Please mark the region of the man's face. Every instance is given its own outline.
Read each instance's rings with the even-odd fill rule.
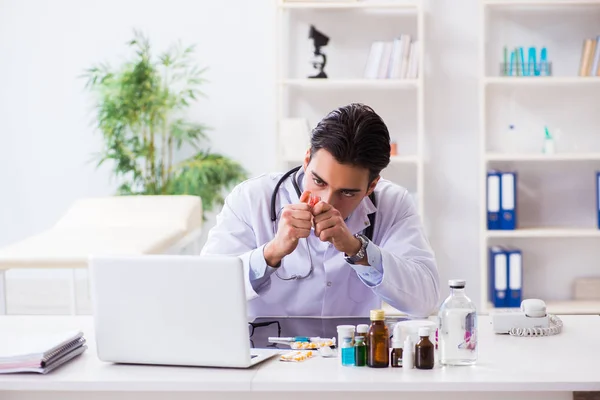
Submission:
[[[319,149],[310,159],[310,149],[306,154],[304,162],[305,177],[304,178],[304,188],[316,195],[321,197],[321,200],[329,204],[339,211],[345,220],[359,204],[364,197],[369,195],[374,189],[379,178],[376,178],[371,184],[369,181],[369,171],[368,169],[347,164],[340,164],[327,150]]]

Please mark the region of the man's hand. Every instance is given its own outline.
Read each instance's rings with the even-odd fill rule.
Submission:
[[[298,244],[299,239],[308,237],[310,234],[313,216],[311,212],[311,206],[307,202],[310,196],[310,192],[304,192],[300,199],[300,203],[285,206],[282,211],[275,238],[266,245],[264,249],[264,256],[266,261],[269,266],[274,267],[278,266],[283,258],[294,251]]]
[[[360,249],[362,244],[359,239],[353,236],[349,230],[339,211],[327,203],[320,201],[312,210],[312,214],[314,215],[315,233],[322,241],[327,241],[333,244],[336,249],[350,256],[355,255]]]

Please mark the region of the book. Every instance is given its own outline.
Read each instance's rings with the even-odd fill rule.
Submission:
[[[376,41],[372,43],[370,49],[365,65],[364,78],[369,79],[414,79],[418,78],[419,70],[419,44],[418,40],[412,40],[410,35],[403,34],[390,41]]]
[[[400,76],[402,79],[406,79],[408,74],[409,63],[409,59],[411,55],[411,35],[402,35],[402,44],[403,50]]]
[[[407,78],[410,79],[414,79],[418,78],[419,60],[419,41],[415,39],[411,44],[409,60],[409,64]]]
[[[393,42],[384,42],[383,53],[380,60],[379,68],[377,77],[380,79],[384,79],[388,78],[389,74],[392,54],[393,48]]]
[[[364,77],[367,79],[374,79],[378,78],[379,68],[381,60],[384,50],[385,43],[382,41],[377,41],[372,43],[370,51],[365,68]]]
[[[592,67],[590,73],[591,76],[600,76],[600,35],[598,35],[595,41],[595,54],[593,58]]]
[[[31,372],[45,374],[64,364],[84,352],[87,348],[85,339],[81,331],[68,331],[45,335],[38,333],[33,333],[16,336],[8,332],[0,333],[0,374],[24,372]]]
[[[591,39],[585,39],[583,43],[583,47],[582,52],[580,63],[579,76],[585,77],[586,76],[590,76],[591,68],[592,68],[593,56],[595,48],[595,41]]]
[[[396,38],[393,42],[393,48],[390,67],[390,71],[387,78],[394,79],[400,79],[402,56],[403,49],[402,46],[402,42],[401,38]]]

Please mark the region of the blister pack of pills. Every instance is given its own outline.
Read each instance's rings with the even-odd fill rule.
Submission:
[[[280,357],[280,361],[291,362],[301,362],[306,360],[315,356],[316,353],[310,350],[306,351],[290,351],[283,353]]]
[[[294,342],[290,343],[290,347],[295,350],[305,350],[309,349],[316,350],[323,347],[330,347],[335,346],[335,338],[333,339],[314,339],[310,342]]]

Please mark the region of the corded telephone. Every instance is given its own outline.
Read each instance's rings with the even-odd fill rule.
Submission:
[[[542,300],[536,299],[527,299],[522,301],[520,309],[500,309],[491,314],[492,326],[494,333],[509,334],[513,336],[545,336],[554,335],[560,333],[563,325],[561,320],[556,316],[547,314],[546,309],[546,305]]]

